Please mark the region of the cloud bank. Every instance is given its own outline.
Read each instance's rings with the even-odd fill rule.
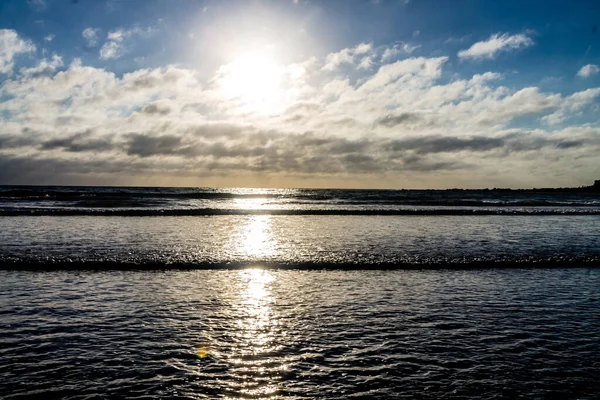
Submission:
[[[535,86],[520,87],[502,86],[504,73],[493,71],[465,76],[447,76],[451,55],[413,56],[415,45],[397,44],[384,46],[363,43],[314,59],[278,67],[279,89],[270,91],[272,99],[257,99],[223,93],[221,85],[236,69],[221,67],[213,77],[203,78],[195,69],[176,65],[139,69],[120,75],[76,60],[65,62],[59,54],[39,59],[34,66],[17,70],[0,84],[2,130],[0,134],[0,183],[221,185],[226,186],[268,185],[285,186],[436,187],[525,186],[587,184],[597,177],[600,133],[595,115],[600,88],[592,88],[567,94],[546,92]],[[521,49],[534,43],[525,35],[497,35],[466,49],[460,58],[492,58],[502,51]],[[17,54],[34,52],[35,46],[12,31],[0,31],[4,58],[0,62],[4,71],[13,72],[13,59]],[[110,30],[99,54],[111,42],[118,48],[129,36],[149,34],[146,29]],[[99,32],[82,34],[88,45],[100,45]],[[104,59],[114,59],[117,54],[106,50]],[[343,72],[346,66],[359,78]]]

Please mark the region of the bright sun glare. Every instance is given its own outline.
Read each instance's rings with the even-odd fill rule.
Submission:
[[[233,99],[238,99],[246,106],[256,111],[271,112],[278,103],[282,95],[282,68],[272,56],[263,52],[257,51],[254,51],[243,54],[231,63],[222,68],[221,88],[226,98]]]

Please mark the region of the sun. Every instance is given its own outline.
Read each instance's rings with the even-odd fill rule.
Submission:
[[[283,68],[275,58],[265,52],[257,51],[249,51],[236,58],[233,62],[222,67],[219,71],[219,84],[223,95],[230,100],[238,100],[248,108],[254,111],[270,112],[274,110],[281,100],[283,93],[282,86]]]

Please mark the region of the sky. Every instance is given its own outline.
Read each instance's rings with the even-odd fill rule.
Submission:
[[[268,187],[429,188],[542,187],[591,185],[600,175],[600,1],[350,0],[0,0],[0,184]]]

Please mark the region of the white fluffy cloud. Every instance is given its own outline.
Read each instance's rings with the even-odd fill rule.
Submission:
[[[353,48],[347,48],[335,53],[332,53],[327,56],[325,63],[322,68],[323,70],[332,71],[336,69],[343,64],[354,64],[356,60],[369,53],[372,51],[373,47],[371,43],[362,43]]]
[[[99,55],[100,59],[108,60],[109,59],[115,59],[121,57],[123,54],[123,50],[122,43],[118,41],[109,40],[100,48]]]
[[[36,66],[27,68],[21,68],[20,72],[23,76],[28,77],[44,74],[45,75],[51,75],[59,68],[63,66],[62,57],[55,54],[50,60],[42,59]]]
[[[498,33],[491,36],[488,40],[475,43],[469,49],[458,51],[458,57],[464,59],[471,59],[475,60],[488,59],[493,59],[501,52],[512,51],[532,46],[534,45],[534,41],[528,36],[524,34],[509,35],[508,33],[502,34]]]
[[[16,31],[8,29],[0,29],[0,74],[7,74],[12,72],[14,65],[13,60],[16,55],[23,53],[33,53],[36,49],[34,44],[27,40],[20,38]]]
[[[600,73],[600,67],[597,65],[592,64],[588,64],[583,67],[577,72],[577,76],[583,78],[587,78],[593,75]]]

